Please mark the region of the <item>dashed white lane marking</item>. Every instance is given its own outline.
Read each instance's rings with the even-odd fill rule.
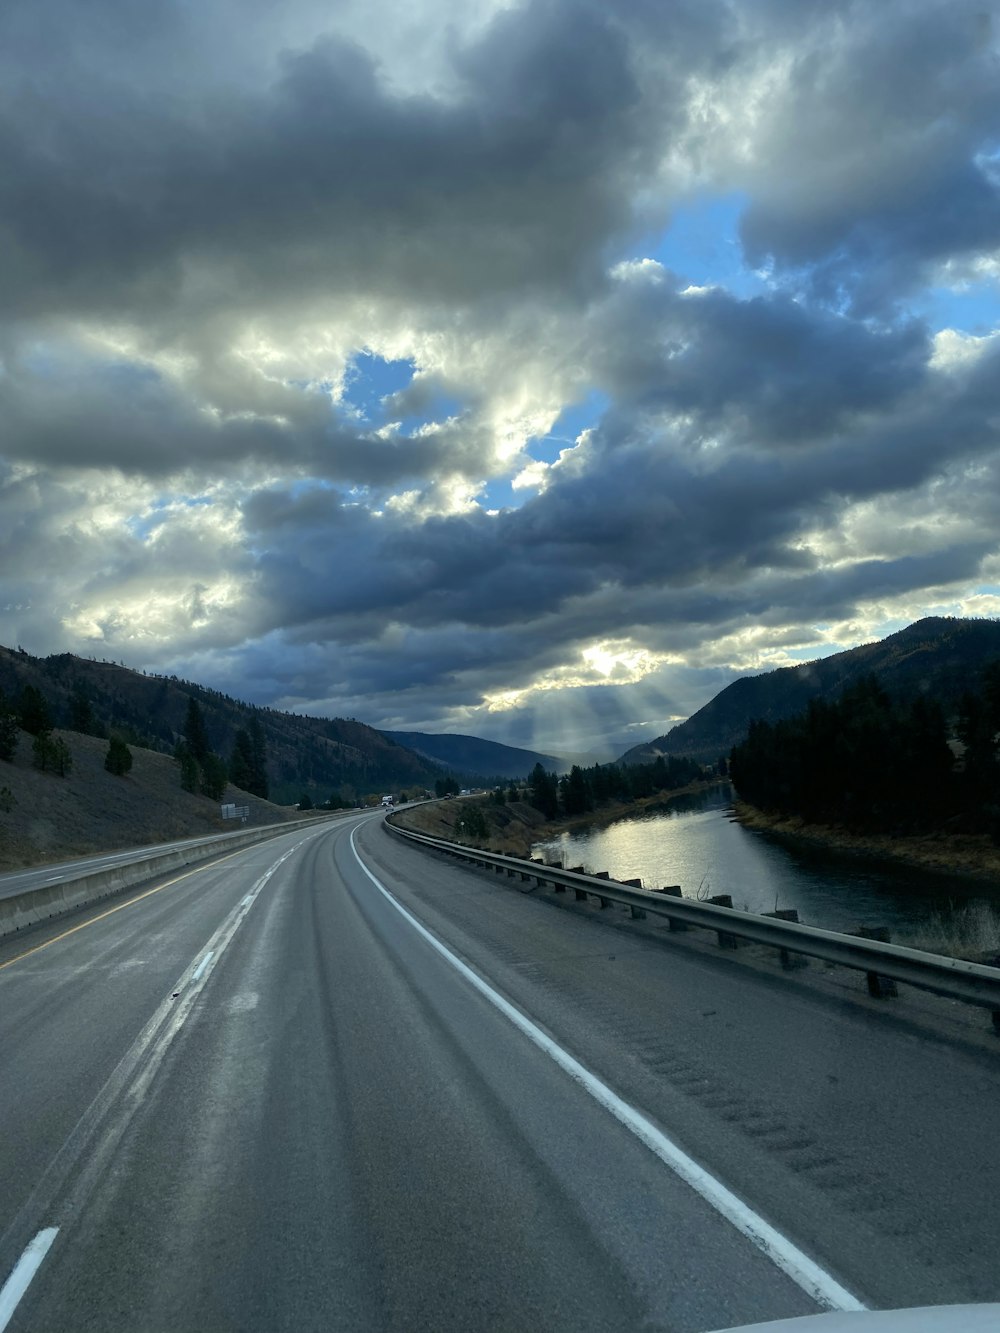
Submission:
[[[68,1136],[0,1240],[0,1245],[22,1226],[26,1231],[31,1219],[51,1217],[60,1206],[78,1214],[98,1180],[104,1175],[135,1110],[142,1102],[171,1042],[185,1023],[224,952],[264,887],[282,864],[316,833],[311,833],[290,848],[271,865],[207,941],[209,946],[195,969],[185,974],[152,1016]],[[0,1292],[0,1333],[2,1333],[58,1232],[58,1226],[39,1231],[15,1266]],[[69,1199],[58,1202],[73,1168],[83,1162]]]
[[[213,958],[214,950],[208,950],[198,965],[192,976],[191,980],[196,983],[201,977]],[[241,907],[247,905],[245,898],[241,903]]]
[[[375,874],[364,863],[355,845],[355,827],[350,833],[350,846],[362,871],[397,912],[456,970],[497,1009],[623,1125],[819,1305],[838,1311],[862,1311],[867,1308],[831,1275],[693,1159],[640,1112],[625,1101],[503,997],[452,952],[387,890]]]
[[[58,1227],[49,1227],[38,1232],[34,1238],[25,1249],[0,1292],[0,1333],[6,1328],[16,1308],[45,1257],[58,1232]]]

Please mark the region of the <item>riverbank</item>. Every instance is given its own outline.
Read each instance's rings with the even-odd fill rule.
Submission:
[[[766,813],[738,799],[734,804],[734,817],[743,827],[774,835],[783,840],[867,858],[879,859],[937,873],[958,876],[1000,887],[1000,850],[987,835],[952,834],[935,831],[924,835],[896,836],[854,833],[842,827],[808,823],[800,817]]]
[[[550,821],[526,802],[516,802],[499,806],[483,800],[440,800],[424,804],[399,812],[397,819],[404,826],[419,832],[504,854],[528,857],[536,844],[582,829],[605,826],[619,821],[667,809],[677,799],[709,790],[721,785],[717,782],[696,782],[671,792],[663,792],[631,802],[615,802],[577,816]],[[488,832],[471,835],[462,827],[463,813],[471,805],[482,811]]]

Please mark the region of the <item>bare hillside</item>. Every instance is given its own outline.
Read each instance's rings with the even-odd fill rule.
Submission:
[[[72,754],[72,769],[66,778],[36,770],[32,764],[32,736],[22,732],[14,761],[0,763],[0,793],[9,792],[0,802],[0,872],[97,852],[234,830],[236,823],[222,820],[219,803],[182,791],[177,764],[171,757],[133,745],[133,765],[128,776],[115,777],[103,768],[109,742],[70,731],[52,733],[65,741]],[[252,825],[280,822],[297,817],[297,812],[260,800],[230,785],[223,800],[250,806]]]

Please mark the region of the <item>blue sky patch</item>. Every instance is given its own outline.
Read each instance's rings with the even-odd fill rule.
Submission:
[[[566,406],[547,436],[531,438],[526,447],[526,452],[534,459],[548,463],[554,462],[562,450],[571,447],[582,430],[595,426],[610,404],[609,396],[598,390],[592,390],[582,401]]]
[[[699,286],[720,285],[739,297],[751,297],[767,290],[766,282],[745,264],[739,232],[739,223],[748,199],[741,192],[697,198],[677,209],[667,230],[659,239],[653,239],[642,256],[654,259],[676,273],[684,284]]]
[[[383,425],[384,415],[382,400],[386,397],[399,392],[410,384],[416,369],[416,363],[411,359],[389,360],[369,351],[361,351],[353,358],[347,373],[346,381],[347,385],[343,398],[344,403],[358,411],[365,422],[374,425]]]

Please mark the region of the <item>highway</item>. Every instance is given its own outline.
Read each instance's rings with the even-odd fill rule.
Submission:
[[[0,875],[0,899],[32,891],[48,884],[72,880],[147,856],[155,855],[186,847],[199,848],[217,842],[224,844],[225,839],[244,831],[238,824],[231,832],[184,839],[132,849],[121,849],[7,873]]]
[[[666,1330],[693,1333],[816,1310],[1000,1299],[1000,1163],[996,1152],[997,1054],[985,1043],[948,1041],[910,1021],[673,941],[665,943],[401,844],[370,814],[291,833],[153,883],[122,899],[0,946],[0,1330],[523,1330]]]

